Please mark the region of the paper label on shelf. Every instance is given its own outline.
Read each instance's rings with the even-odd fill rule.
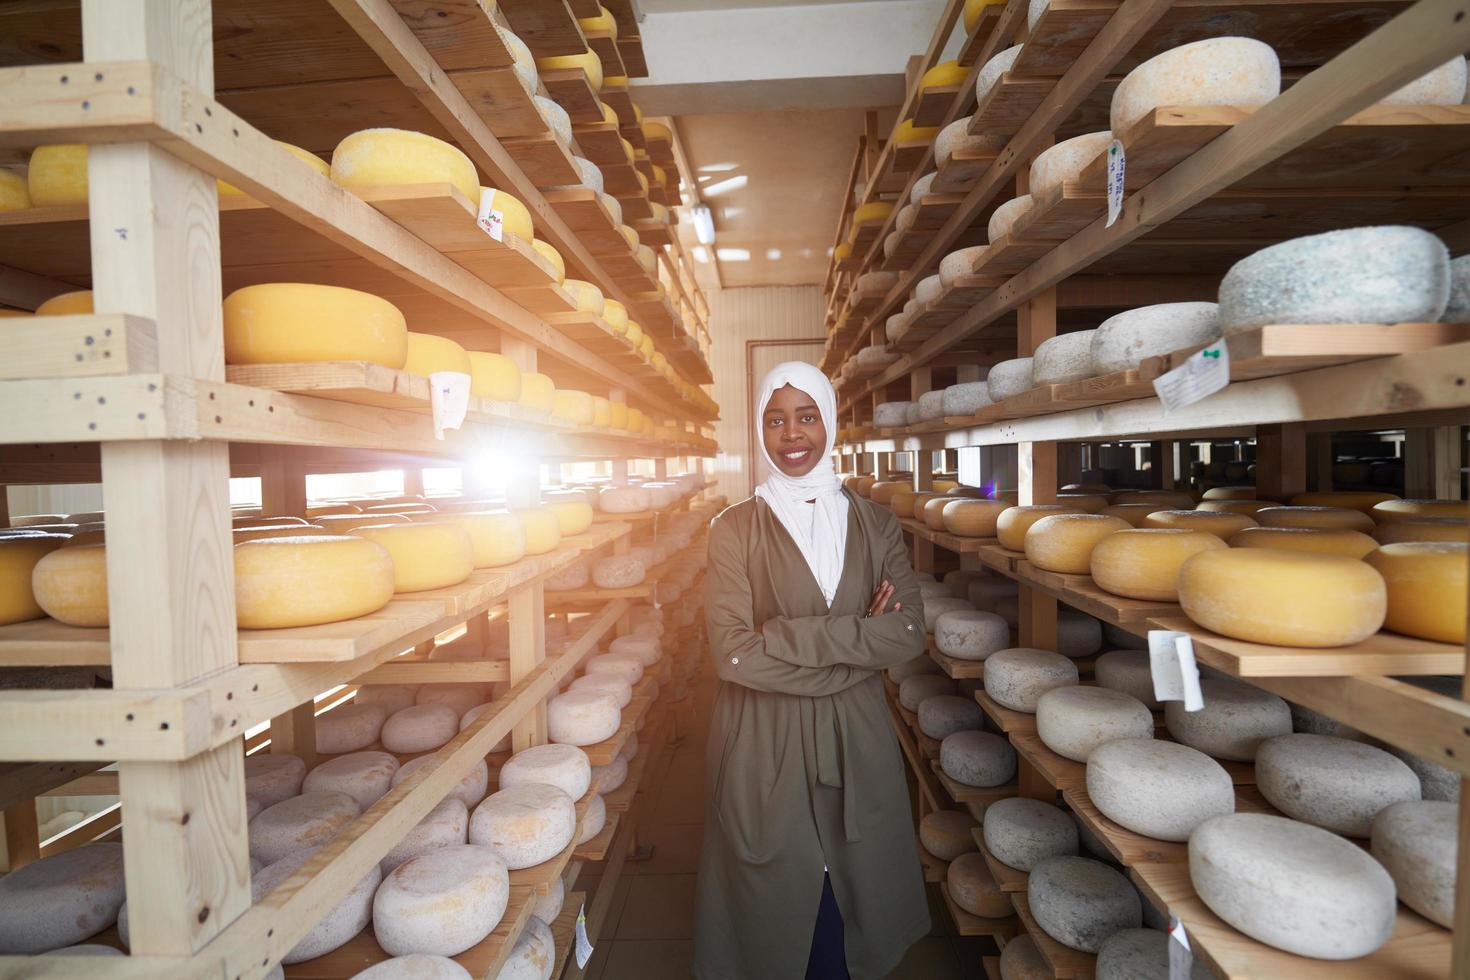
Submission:
[[[1113,139],[1107,149],[1106,187],[1108,212],[1106,226],[1111,227],[1117,220],[1121,213],[1125,191],[1126,167],[1126,157],[1124,147],[1120,140]]]
[[[1192,953],[1187,932],[1178,917],[1171,914],[1169,918],[1168,940],[1169,980],[1191,980],[1192,966]]]
[[[445,430],[457,430],[463,424],[469,404],[471,375],[460,372],[441,371],[432,373],[429,377],[431,389],[431,407],[436,439],[443,441]]]
[[[579,969],[585,968],[593,952],[593,947],[587,935],[586,928],[586,910],[584,904],[577,917],[575,929],[575,952],[576,960]]]
[[[481,194],[477,218],[478,225],[493,239],[497,241],[503,241],[504,227],[504,213],[492,206],[494,194],[493,189],[484,189]]]
[[[1197,402],[1227,386],[1230,378],[1230,360],[1226,343],[1222,338],[1192,355],[1182,365],[1154,379],[1153,386],[1162,404],[1165,414]]]
[[[1204,703],[1199,683],[1199,675],[1190,635],[1176,631],[1150,630],[1148,634],[1150,665],[1156,701],[1183,701],[1186,711],[1193,712],[1203,709]]]

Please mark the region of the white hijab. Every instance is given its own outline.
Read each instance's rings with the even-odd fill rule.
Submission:
[[[756,400],[755,422],[757,442],[767,465],[767,478],[755,489],[755,495],[766,502],[797,545],[812,572],[830,609],[844,568],[849,503],[831,461],[837,430],[836,395],[830,382],[815,366],[802,362],[784,362],[772,369],[763,381]],[[802,477],[793,477],[782,472],[765,447],[762,429],[763,415],[775,391],[787,385],[808,394],[819,409],[826,432],[826,442],[815,467]]]

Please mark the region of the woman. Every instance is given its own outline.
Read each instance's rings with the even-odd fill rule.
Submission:
[[[694,967],[701,980],[787,980],[791,978],[879,978],[892,971],[912,943],[929,931],[929,919],[900,752],[885,701],[880,671],[924,653],[925,633],[920,591],[893,514],[843,490],[831,464],[836,424],[835,394],[828,380],[810,364],[779,364],[764,380],[756,404],[763,454],[770,471],[754,497],[727,509],[710,526],[706,611],[710,643],[721,684],[714,705],[709,742],[705,833],[698,887]]]

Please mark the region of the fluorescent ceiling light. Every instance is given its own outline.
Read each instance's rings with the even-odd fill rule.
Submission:
[[[715,251],[718,259],[723,262],[744,262],[750,260],[751,254],[748,249],[738,248],[720,248]]]
[[[704,165],[697,168],[698,173],[707,174],[720,173],[732,171],[739,165],[733,162],[720,163]]]
[[[706,185],[702,190],[703,196],[708,197],[714,197],[732,190],[736,190],[745,187],[749,179],[744,175],[739,175]]]
[[[697,241],[702,245],[711,245],[715,239],[715,230],[710,206],[701,203],[690,209],[690,213]]]

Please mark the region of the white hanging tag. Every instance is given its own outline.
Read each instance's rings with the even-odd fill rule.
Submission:
[[[1111,227],[1117,220],[1121,213],[1125,191],[1126,165],[1126,157],[1124,147],[1120,140],[1115,139],[1110,142],[1106,151],[1106,171],[1107,215],[1106,226]]]
[[[584,904],[577,917],[575,929],[575,952],[576,960],[579,969],[585,968],[593,952],[593,947],[587,935],[586,928],[586,912]]]
[[[1178,917],[1171,914],[1169,918],[1168,942],[1169,980],[1191,980],[1193,958],[1187,931]]]
[[[1186,711],[1193,712],[1203,709],[1204,703],[1199,683],[1199,675],[1190,635],[1176,631],[1150,630],[1148,634],[1150,665],[1156,701],[1183,701]]]
[[[1227,386],[1230,379],[1230,360],[1226,343],[1222,338],[1192,355],[1181,365],[1155,379],[1153,385],[1166,414],[1199,401]]]
[[[482,189],[477,218],[477,224],[493,239],[497,241],[503,241],[504,229],[504,213],[492,206],[494,195],[494,189]]]
[[[458,430],[463,423],[468,410],[471,379],[470,375],[461,372],[441,371],[432,373],[429,377],[431,398],[431,407],[436,439],[443,441],[445,430]]]

